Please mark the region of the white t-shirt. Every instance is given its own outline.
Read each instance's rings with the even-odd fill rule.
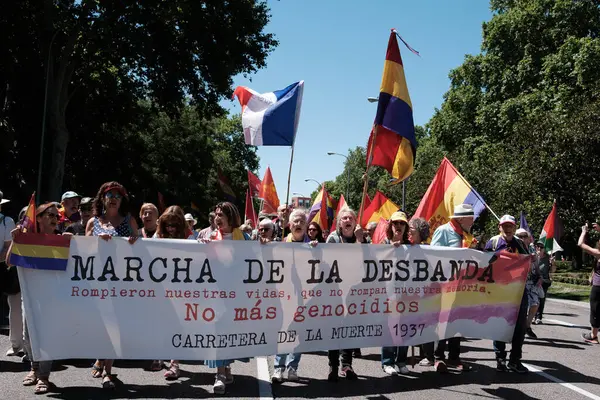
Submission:
[[[0,239],[2,242],[0,245],[0,251],[5,241],[12,241],[11,231],[15,229],[16,226],[14,221],[11,217],[5,216],[0,212]]]

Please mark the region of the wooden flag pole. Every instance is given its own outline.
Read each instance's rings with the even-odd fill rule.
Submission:
[[[362,223],[362,218],[364,203],[365,196],[367,192],[368,186],[368,176],[373,156],[373,151],[376,140],[378,130],[378,126],[374,124],[373,135],[373,139],[370,144],[369,149],[369,157],[367,161],[366,171],[363,177],[364,182],[358,219],[358,224]]]
[[[293,163],[294,153],[294,142],[291,147],[291,151],[290,164],[288,174],[287,188],[286,195],[286,202],[285,200],[286,212],[287,212],[289,197],[291,178],[292,167]],[[285,225],[282,225],[282,243],[285,239]],[[288,217],[289,219],[289,214]],[[283,220],[282,223],[284,222]]]

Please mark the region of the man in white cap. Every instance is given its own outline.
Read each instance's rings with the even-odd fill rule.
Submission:
[[[61,206],[58,211],[59,211],[57,230],[61,232],[65,232],[66,228],[72,224],[77,222],[82,218],[79,212],[79,208],[80,202],[82,197],[73,191],[66,191],[61,197]]]
[[[24,356],[23,345],[23,332],[21,302],[21,295],[15,268],[11,268],[10,273],[7,268],[6,261],[6,255],[12,241],[11,231],[15,229],[15,223],[13,219],[5,215],[0,212],[0,283],[2,286],[0,292],[6,292],[9,306],[9,339],[11,343],[11,348],[6,352],[6,356]],[[4,198],[0,190],[0,211],[3,204],[7,204],[10,200]]]
[[[184,215],[187,225],[193,234],[189,238],[193,237],[193,239],[197,239],[199,234],[194,228],[195,224],[196,226],[197,221],[190,212]]]
[[[434,233],[430,244],[433,246],[458,247],[458,248],[469,247],[472,240],[472,236],[470,232],[474,221],[474,210],[472,205],[468,204],[460,204],[455,207],[449,222],[438,227]],[[435,370],[439,372],[444,372],[449,368],[455,369],[459,371],[467,371],[472,368],[460,360],[460,355],[461,337],[454,337],[447,340],[448,354],[448,360],[445,362],[445,354],[446,340],[439,341],[434,353],[435,357]]]
[[[493,341],[494,350],[496,354],[497,366],[497,370],[501,372],[512,371],[523,374],[530,371],[521,363],[523,342],[525,337],[526,329],[528,306],[528,292],[526,287],[525,289],[520,306],[511,343],[512,347],[510,357],[508,363],[506,361],[506,342]],[[503,215],[499,222],[499,228],[500,234],[493,237],[486,243],[485,250],[495,252],[504,250],[512,253],[525,254],[529,254],[525,247],[524,243],[514,235],[516,230],[516,222],[514,217],[510,215]]]

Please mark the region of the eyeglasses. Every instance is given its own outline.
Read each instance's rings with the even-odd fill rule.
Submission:
[[[120,199],[122,198],[122,195],[119,193],[115,193],[109,192],[105,194],[106,199],[107,198],[111,198]]]

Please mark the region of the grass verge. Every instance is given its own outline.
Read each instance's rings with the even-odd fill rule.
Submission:
[[[552,282],[552,284],[548,291],[548,296],[552,298],[556,298],[569,300],[584,301],[589,301],[591,286],[586,286],[569,284],[560,282]]]

